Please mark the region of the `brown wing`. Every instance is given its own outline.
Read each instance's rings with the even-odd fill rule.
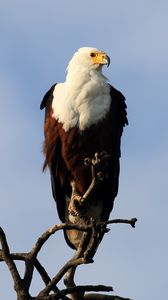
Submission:
[[[53,112],[52,110],[53,92],[56,85],[55,83],[45,95],[41,103],[40,108],[41,109],[45,108],[44,134],[45,138],[43,148],[45,159],[43,167],[43,170],[45,170],[47,166],[49,167],[51,179],[51,184],[52,188],[53,196],[56,202],[59,217],[62,222],[65,222],[65,194],[63,186],[64,183],[58,171],[61,159],[61,143],[59,133],[59,125],[57,121],[52,117]],[[62,166],[62,170],[64,169]]]

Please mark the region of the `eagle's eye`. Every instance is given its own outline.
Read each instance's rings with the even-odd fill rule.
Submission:
[[[91,52],[90,55],[91,57],[95,57],[97,55],[95,53]]]

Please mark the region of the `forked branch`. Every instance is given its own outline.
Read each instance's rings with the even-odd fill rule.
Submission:
[[[94,238],[99,231],[102,230],[108,232],[106,226],[111,224],[122,223],[132,225],[130,226],[135,227],[136,220],[135,218],[130,220],[120,219],[110,220],[106,222],[98,224],[93,224],[85,226],[68,224],[65,223],[61,224],[57,224],[53,226],[43,233],[38,239],[31,251],[27,253],[10,253],[9,247],[6,238],[4,231],[0,227],[0,240],[2,248],[0,251],[0,261],[6,263],[11,274],[13,279],[14,285],[18,300],[50,300],[61,299],[68,300],[67,295],[73,292],[79,292],[83,294],[83,299],[95,299],[106,300],[110,299],[115,300],[126,300],[128,299],[117,296],[111,296],[96,294],[85,294],[85,292],[90,291],[90,292],[97,291],[112,291],[112,287],[98,286],[91,285],[87,286],[76,286],[62,290],[60,291],[57,285],[60,281],[66,272],[73,266],[79,266],[77,265],[93,262],[92,258],[96,249],[96,241]],[[60,230],[64,230],[65,229],[69,230],[74,229],[79,230],[85,232],[93,232],[93,239],[91,239],[91,244],[89,244],[85,252],[85,257],[80,258],[76,259],[70,259],[59,271],[52,279],[50,277],[45,269],[41,264],[37,258],[38,255],[44,244],[46,243],[50,236]],[[34,297],[29,294],[29,289],[32,282],[34,269],[35,267],[38,272],[46,287],[40,291],[38,295]],[[22,280],[16,265],[14,261],[25,261],[25,274]],[[54,291],[52,295],[50,295],[50,291]]]

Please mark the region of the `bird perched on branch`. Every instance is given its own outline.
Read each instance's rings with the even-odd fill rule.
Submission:
[[[110,58],[106,53],[95,48],[87,47],[82,47],[74,54],[67,67],[67,76],[65,82],[54,84],[45,95],[40,106],[41,109],[45,108],[45,116],[44,133],[45,137],[44,146],[44,154],[45,156],[44,169],[48,166],[50,171],[53,196],[56,202],[59,217],[62,222],[66,222],[82,224],[91,218],[93,218],[98,222],[107,220],[113,207],[114,200],[118,192],[120,147],[121,137],[123,131],[123,127],[128,124],[127,117],[125,99],[121,93],[109,84],[107,79],[102,73],[102,67],[110,64]],[[81,238],[81,232],[74,230],[64,232],[67,244],[73,248],[78,248]],[[94,181],[95,177],[101,183],[94,186]],[[92,174],[89,166],[93,165],[93,170]],[[90,187],[89,193],[86,193]]]

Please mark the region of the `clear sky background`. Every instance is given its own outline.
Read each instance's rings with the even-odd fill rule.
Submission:
[[[67,63],[75,51],[82,46],[92,46],[106,51],[111,58],[111,64],[108,69],[104,68],[104,72],[114,86],[123,92],[127,99],[129,127],[125,128],[122,143],[120,189],[111,218],[121,217],[125,218],[138,217],[138,222],[135,230],[126,225],[114,225],[104,239],[95,258],[95,264],[81,266],[77,273],[76,282],[82,284],[105,284],[114,286],[114,294],[138,300],[150,300],[166,299],[168,280],[168,242],[167,238],[168,222],[167,180],[168,160],[168,136],[167,132],[168,114],[168,100],[167,96],[168,78],[168,0],[117,0],[93,1],[66,0],[28,0],[1,1],[0,14],[0,153],[0,224],[5,231],[12,251],[17,252],[29,251],[40,234],[53,224],[59,222],[51,192],[49,173],[42,174],[43,157],[42,152],[43,130],[43,112],[39,108],[42,97],[50,86],[56,82],[64,81]],[[41,261],[46,267],[51,277],[73,253],[65,243],[61,232],[50,239],[40,255]],[[12,281],[5,265],[0,264],[0,300],[16,300]],[[43,285],[36,275],[32,288],[33,296]]]

